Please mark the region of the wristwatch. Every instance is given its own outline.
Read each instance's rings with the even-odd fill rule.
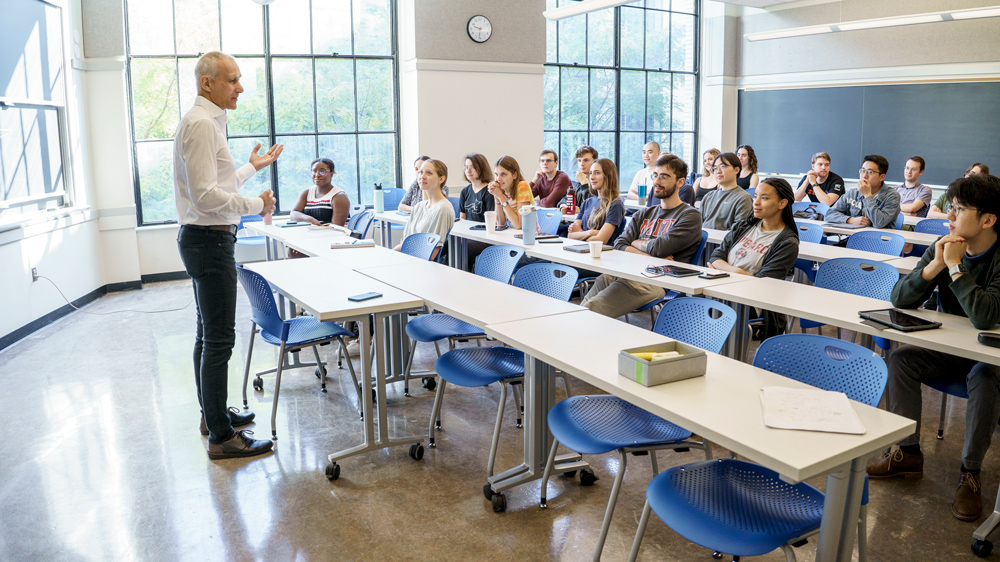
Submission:
[[[966,274],[968,273],[968,269],[963,263],[959,263],[952,267],[948,270],[949,276],[953,276],[959,273]]]

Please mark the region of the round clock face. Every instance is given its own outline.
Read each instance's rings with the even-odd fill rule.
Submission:
[[[485,16],[477,15],[469,19],[467,26],[467,31],[470,38],[477,43],[484,43],[491,37],[492,31],[491,23]]]

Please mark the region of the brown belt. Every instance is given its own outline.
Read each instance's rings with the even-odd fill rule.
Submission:
[[[235,235],[238,229],[237,225],[198,225],[184,224],[183,227],[185,227],[200,230],[216,231],[220,231],[229,232]]]

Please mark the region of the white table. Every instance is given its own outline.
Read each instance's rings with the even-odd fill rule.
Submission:
[[[380,232],[380,244],[384,247],[390,246],[390,232],[392,224],[400,225],[404,225],[408,223],[410,217],[410,213],[401,214],[397,211],[392,210],[374,214],[374,220],[377,221]]]
[[[423,300],[408,293],[328,261],[316,258],[305,258],[248,264],[244,267],[262,275],[273,287],[321,321],[355,320],[360,323],[360,346],[364,351],[371,347],[369,314],[374,314],[376,327],[390,315],[423,307]],[[364,422],[364,440],[362,444],[329,455],[328,477],[337,469],[337,461],[347,457],[392,446],[419,444],[423,436],[391,438],[388,433],[386,394],[385,347],[379,340],[384,337],[376,331],[375,360],[376,399],[378,406],[378,432],[375,431],[372,396],[368,389],[372,377],[371,362],[363,358],[360,395],[362,399]],[[360,302],[349,301],[347,297],[370,291],[381,292],[383,297]]]
[[[517,347],[532,357],[526,369],[525,390],[552,383],[539,375],[545,365],[559,369],[698,434],[718,444],[776,471],[790,482],[797,482],[829,472],[816,560],[850,561],[852,555],[865,471],[865,461],[870,454],[913,433],[916,423],[910,420],[860,403],[853,404],[867,430],[865,436],[770,429],[763,425],[759,391],[766,386],[802,387],[806,385],[716,354],[710,354],[706,376],[647,388],[617,374],[617,354],[623,348],[671,341],[663,336],[587,311],[488,325],[487,334]],[[529,435],[526,429],[525,442],[534,441],[537,454],[544,454],[548,433]],[[582,347],[573,335],[579,333],[602,334]],[[547,412],[531,412],[544,417]]]
[[[269,261],[283,258],[279,245],[290,245],[295,242],[310,240],[327,240],[327,244],[334,239],[346,239],[348,235],[329,227],[315,227],[308,225],[300,226],[282,227],[287,221],[277,221],[269,225],[259,221],[245,224],[247,229],[266,237],[267,243],[265,243],[267,259]]]
[[[885,262],[895,267],[903,276],[909,273],[914,269],[915,269],[921,258],[921,256],[910,256],[909,257],[895,258]]]

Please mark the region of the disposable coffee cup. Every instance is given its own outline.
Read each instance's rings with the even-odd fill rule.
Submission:
[[[497,217],[496,211],[486,211],[484,214],[485,223],[486,227],[486,232],[489,234],[494,234],[496,225]]]
[[[595,259],[599,259],[603,248],[603,242],[598,240],[596,241],[588,241],[591,257]]]

